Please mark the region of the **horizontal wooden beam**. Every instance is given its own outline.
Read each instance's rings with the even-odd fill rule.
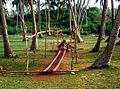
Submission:
[[[50,30],[38,32],[37,33],[30,36],[26,36],[26,38],[31,38],[37,35],[42,34],[48,32],[57,32],[58,33],[63,31],[61,30],[56,31],[52,30],[48,31]]]
[[[33,73],[41,73],[39,74],[43,73],[41,74],[46,73],[48,72],[38,71],[10,71],[4,70],[0,70],[0,73],[4,74],[13,73],[23,73],[27,74],[30,73],[28,74]],[[49,73],[57,73],[62,72],[60,73],[65,72],[70,72],[68,73],[75,72],[79,72],[81,70],[63,70],[59,71],[52,71]]]

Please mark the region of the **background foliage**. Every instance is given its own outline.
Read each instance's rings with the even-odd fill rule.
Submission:
[[[86,34],[96,33],[94,34],[98,33],[100,23],[101,15],[102,10],[100,8],[96,7],[89,7],[87,10],[87,16],[84,17],[81,34],[88,35]],[[69,10],[67,8],[63,8],[61,9],[60,9],[59,13],[59,17],[57,20],[57,15],[58,9],[51,9],[51,28],[52,30],[61,29],[61,30],[64,29],[68,29],[64,31],[66,32],[67,30],[69,33]],[[21,25],[20,20],[18,16],[18,21],[17,20],[17,14],[13,13],[12,15],[6,15],[7,19],[8,29],[8,34],[18,34],[22,33],[22,29],[20,23]],[[25,19],[27,27],[28,27],[28,33],[31,33],[32,31],[32,17],[29,11],[25,14]],[[42,9],[41,12],[41,28],[43,32],[46,28],[46,22],[45,9]],[[105,33],[106,31],[106,35],[109,35],[112,25],[111,27],[111,12],[112,11],[108,10],[109,14],[108,12],[109,16],[108,14],[108,21],[107,23]],[[38,16],[37,11],[35,11],[36,13],[36,21],[38,20]],[[0,27],[0,35],[1,33],[1,25]],[[18,25],[17,27],[17,22],[18,24]]]

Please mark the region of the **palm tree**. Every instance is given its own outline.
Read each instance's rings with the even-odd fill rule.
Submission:
[[[3,6],[3,0],[0,0],[0,13],[2,25],[2,29],[3,39],[4,51],[4,55],[5,57],[9,57],[14,56],[12,50],[10,46],[10,43],[8,37],[9,39],[7,31],[7,25],[5,16]]]
[[[23,0],[19,0],[19,6],[20,14],[19,12],[20,16],[20,20],[22,25],[23,31],[23,40],[21,41],[25,41],[26,37],[25,39],[26,29],[24,27],[25,22],[24,15],[24,7]]]
[[[50,28],[50,18],[51,20],[50,15],[50,0],[47,0],[48,6],[48,21],[47,28],[49,37],[51,35]]]
[[[99,33],[98,39],[96,44],[92,50],[92,52],[96,52],[99,51],[101,42],[103,38],[105,26],[106,22],[107,10],[108,4],[108,0],[104,0],[103,8],[102,15],[100,28]]]
[[[38,31],[41,32],[41,18],[40,5],[40,0],[37,0],[38,10]],[[39,38],[43,37],[43,35],[41,34],[39,34]]]
[[[72,19],[72,14],[70,8],[69,11],[69,23],[70,33],[72,30],[72,21],[71,23]]]
[[[33,21],[33,35],[36,34],[32,39],[31,51],[32,50],[36,50],[38,45],[37,44],[37,33],[36,24],[36,20],[34,12],[33,4],[33,0],[28,0],[29,4],[31,8],[31,12]]]
[[[111,18],[112,22],[112,26],[113,28],[115,17],[115,13],[114,4],[114,0],[111,0],[111,7],[112,19]],[[108,41],[110,37],[111,36],[109,36],[105,42],[109,42]]]
[[[58,9],[57,14],[57,21],[59,18],[60,12],[63,6],[64,8],[66,3],[65,2],[67,1],[63,0],[54,0],[55,4],[54,2],[53,6],[54,4],[57,8]],[[52,3],[51,2],[51,4],[52,4]]]
[[[102,52],[102,56],[101,54],[100,57],[89,67],[92,68],[101,68],[108,67],[110,64],[112,56],[113,51],[115,47],[115,40],[117,39],[119,31],[120,25],[120,6],[119,4],[118,10],[114,24],[113,28],[112,29],[109,41],[103,53]]]
[[[112,27],[114,25],[115,15],[114,2],[114,0],[111,0],[111,5],[112,17]]]
[[[116,44],[116,45],[120,45],[120,39]],[[119,36],[120,34],[120,29],[119,31]],[[119,2],[120,0],[116,0]]]
[[[25,36],[27,28],[26,30],[24,24],[25,24],[24,13],[24,0],[14,0],[13,2],[12,0],[13,7],[15,4],[18,11],[19,9],[18,13],[20,18],[21,25],[23,30],[23,40],[21,41],[25,41]]]
[[[60,12],[61,7],[64,5],[65,5],[66,0],[46,0],[44,1],[46,2],[41,5],[46,6],[47,15],[46,19],[47,17],[47,25],[48,35],[51,35],[50,31],[51,29],[50,30],[51,26],[50,28],[50,23],[51,17],[50,19],[50,14],[51,10],[50,12],[51,8],[54,9],[55,9],[55,7],[58,9],[57,14],[57,20],[58,20]],[[47,9],[47,7],[48,7],[48,8]]]

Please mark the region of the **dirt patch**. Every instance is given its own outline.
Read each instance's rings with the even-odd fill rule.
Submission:
[[[83,53],[79,53],[80,56],[88,56],[92,54],[93,53],[87,52]]]
[[[66,54],[60,65],[58,69],[58,71],[63,70],[63,71],[66,70],[70,70],[70,65],[68,65],[71,59],[69,56],[69,53],[66,53]]]
[[[36,76],[36,74],[32,76],[32,80],[43,80],[43,81],[46,80],[54,80],[59,79],[59,76],[64,74],[65,73],[57,72],[54,72],[50,73],[46,74],[48,73],[44,74],[46,73],[37,74]],[[69,70],[68,66],[67,68],[66,66],[67,62],[71,59],[68,58],[68,53],[67,53],[64,58],[57,71],[65,70]],[[55,56],[52,56],[46,59],[46,63],[43,65],[38,66],[36,69],[33,70],[38,70],[43,71],[52,61]],[[31,81],[31,80],[27,79],[30,81]]]
[[[32,76],[32,78],[30,79],[34,80],[39,80],[40,82],[40,80],[44,81],[49,80],[58,80],[59,79],[59,75],[56,73],[52,73],[48,74],[42,74],[38,75],[40,74]],[[31,81],[32,80],[30,80],[30,81]]]
[[[42,73],[38,74],[36,76],[36,74],[32,76],[32,80],[53,80],[58,78],[58,75],[57,77],[55,73],[44,74],[46,73]],[[54,57],[56,54],[50,57],[48,57],[44,60],[46,60],[45,64],[39,66],[34,69],[34,71],[38,71],[38,70],[42,72],[52,61]],[[28,78],[28,80],[29,80],[29,79]],[[31,81],[31,80],[30,79],[30,81]]]
[[[36,76],[36,74],[31,77],[32,80],[42,80],[42,81],[49,80],[55,80],[60,79],[60,76],[65,74],[67,72],[54,72],[47,74],[42,74],[44,73],[40,74],[37,74]],[[69,52],[67,52],[62,62],[57,70],[58,71],[69,71],[71,68],[70,61],[71,63],[71,56],[70,58],[71,53]],[[38,70],[43,71],[51,62],[55,56],[52,56],[46,59],[46,63],[43,65],[38,66],[35,70]],[[74,68],[76,69],[83,70],[87,68],[89,66],[79,66],[78,68]],[[30,81],[31,81],[31,80],[27,79]]]

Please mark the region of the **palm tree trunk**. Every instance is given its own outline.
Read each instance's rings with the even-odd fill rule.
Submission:
[[[104,51],[100,57],[89,67],[91,68],[101,68],[108,67],[110,64],[112,56],[113,50],[115,47],[115,42],[118,36],[120,25],[120,7],[119,5],[117,16],[116,14],[116,19],[113,27],[111,32],[110,39]]]
[[[8,38],[7,27],[6,19],[4,13],[3,5],[2,0],[0,0],[0,14],[2,25],[2,30],[3,38],[4,52],[4,56],[6,57],[10,57],[14,56],[11,48],[10,47],[10,43]]]
[[[102,15],[101,23],[100,27],[99,34],[97,42],[95,46],[92,50],[92,52],[96,52],[99,51],[101,42],[103,38],[103,36],[105,33],[104,34],[105,30],[104,32],[106,22],[107,10],[108,4],[108,0],[104,0],[103,10]]]
[[[115,17],[115,13],[114,6],[114,2],[115,1],[111,0],[111,6],[112,18],[112,26],[113,28]],[[105,42],[108,42],[110,37],[110,34],[109,36]]]
[[[72,22],[72,17],[71,10],[69,10],[69,21],[70,33],[72,30],[72,25],[71,20]]]
[[[41,18],[40,5],[40,0],[36,1],[38,2],[38,31],[41,32]],[[39,38],[42,38],[43,37],[42,32],[40,35],[39,33]]]
[[[23,31],[23,40],[21,41],[25,41],[25,36],[26,32],[24,26],[24,21],[25,23],[24,16],[24,6],[22,0],[19,0],[19,8],[17,9],[20,9],[20,20],[22,25]]]
[[[50,0],[48,0],[48,27],[47,25],[48,32],[49,37],[51,35],[50,28]]]
[[[111,0],[111,4],[112,14],[112,26],[113,28],[115,17],[115,13],[114,4],[114,0]]]
[[[57,16],[57,20],[59,20],[59,17],[60,9],[58,5]]]
[[[34,12],[33,4],[33,0],[29,0],[30,8],[31,6],[31,11],[33,22],[33,35],[36,34],[37,34],[36,25],[36,20]],[[31,50],[36,50],[38,46],[37,41],[37,35],[32,38],[32,43],[30,51]]]
[[[116,44],[116,45],[120,45],[120,39]],[[120,34],[120,29],[119,31],[118,38]]]

